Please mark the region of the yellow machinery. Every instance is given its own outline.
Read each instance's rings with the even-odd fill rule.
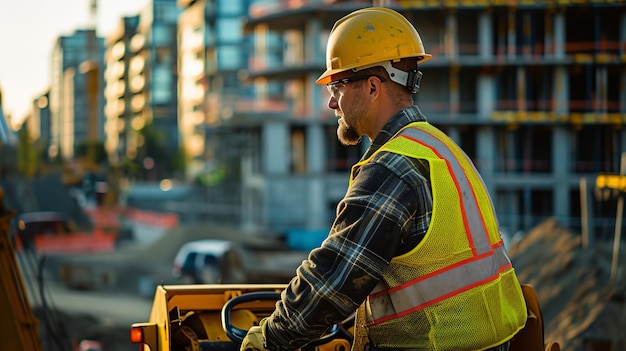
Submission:
[[[256,284],[243,285],[213,284],[204,285],[163,285],[157,287],[150,316],[149,323],[135,323],[131,326],[130,341],[144,345],[142,351],[238,351],[247,330],[273,311],[284,285]],[[353,320],[348,320],[340,325],[333,326],[323,338],[309,346],[311,350],[330,351],[349,351],[352,343],[353,327]]]
[[[4,192],[0,187],[0,309],[3,315],[0,321],[0,350],[22,350],[37,351],[42,350],[42,346],[38,328],[38,321],[32,310],[25,287],[22,274],[17,261],[13,244],[9,235],[10,221],[15,215],[4,206]]]
[[[251,284],[247,285],[223,284],[198,284],[196,285],[162,285],[157,287],[152,306],[149,322],[132,324],[130,333],[131,341],[142,345],[141,351],[238,351],[248,329],[273,311],[284,285]],[[561,351],[558,343],[545,343],[543,322],[540,308],[535,291],[530,285],[522,285],[528,309],[528,318],[525,328],[514,337],[511,342],[510,351]],[[350,351],[354,332],[354,319],[348,319],[342,323],[331,327],[325,336],[301,349],[305,351]]]

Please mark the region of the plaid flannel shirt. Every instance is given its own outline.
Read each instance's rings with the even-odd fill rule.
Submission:
[[[285,290],[266,326],[266,345],[271,350],[295,350],[320,337],[329,326],[342,321],[356,311],[381,278],[393,257],[411,250],[423,237],[429,226],[432,209],[432,200],[427,162],[388,152],[380,152],[368,163],[354,170],[354,179],[345,196],[337,207],[336,218],[330,230],[328,237],[319,248],[313,250],[308,257],[297,270],[296,275]],[[362,158],[367,159],[404,126],[412,122],[426,120],[415,105],[398,112],[382,129]]]

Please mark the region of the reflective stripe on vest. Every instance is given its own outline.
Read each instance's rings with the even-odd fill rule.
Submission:
[[[460,202],[460,207],[468,235],[468,240],[474,255],[482,254],[491,250],[491,246],[488,238],[487,229],[481,211],[479,210],[475,192],[473,187],[470,183],[461,162],[456,156],[446,143],[442,141],[434,135],[422,129],[410,128],[406,128],[399,136],[420,144],[425,147],[431,149],[440,159],[445,160],[450,174],[453,179],[456,186]],[[473,167],[471,161],[467,163]]]
[[[470,182],[461,161],[445,142],[427,131],[419,128],[407,128],[397,136],[419,144],[429,149],[438,157],[446,162],[447,168],[457,190],[460,202],[460,208],[464,221],[467,238],[473,254],[471,258],[458,262],[440,270],[386,290],[373,292],[369,297],[369,305],[372,321],[368,325],[373,325],[409,314],[498,278],[502,271],[513,268],[501,241],[492,247],[483,215],[479,207],[474,188]],[[471,161],[467,160],[463,163],[475,170]],[[485,187],[482,182],[476,186]],[[387,299],[393,302],[390,306]]]
[[[460,262],[456,265],[447,268],[387,290],[369,296],[370,312],[374,319],[367,325],[372,325],[380,323],[412,313],[455,295],[471,289],[498,278],[500,272],[512,267],[511,263],[504,253],[504,247],[500,245],[491,253]],[[377,298],[387,296],[393,301],[393,305],[382,303],[377,303]]]

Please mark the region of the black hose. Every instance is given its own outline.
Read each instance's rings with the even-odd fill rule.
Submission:
[[[44,290],[45,286],[43,277],[43,273],[45,264],[46,256],[41,254],[37,271],[37,280],[39,289],[39,293],[42,305],[42,317],[45,325],[48,332],[47,334],[48,338],[52,337],[57,346],[62,350],[66,351],[66,346],[61,339],[50,321],[49,314],[49,310],[47,302],[46,295]],[[48,340],[48,345],[52,345],[52,341]],[[57,325],[65,325],[61,323],[57,323]]]

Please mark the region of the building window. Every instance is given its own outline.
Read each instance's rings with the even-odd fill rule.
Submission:
[[[621,131],[611,126],[599,125],[586,125],[582,128],[578,129],[573,132],[572,142],[573,162],[573,172],[584,173],[596,173],[600,172],[613,173],[618,173],[620,168],[620,150],[624,150],[624,144],[621,138]]]
[[[176,23],[179,13],[179,9],[176,2],[170,1],[162,1],[164,2],[154,1],[154,22],[171,23]]]
[[[496,110],[511,110],[517,108],[517,73],[516,68],[508,67],[503,69],[497,77],[495,84],[498,88],[496,91]]]
[[[582,53],[584,54],[611,53],[616,54],[620,52],[620,40],[619,38],[621,17],[623,12],[614,10],[609,7],[604,8],[572,7],[567,9],[566,14],[566,38],[568,38],[566,45],[566,52],[571,55]]]
[[[153,44],[157,46],[176,42],[174,41],[176,31],[171,28],[173,27],[167,26],[154,26],[152,33],[152,38]]]
[[[458,80],[453,83],[460,85],[459,94],[459,102],[457,107],[455,100],[451,102],[451,110],[460,113],[477,113],[477,104],[476,83],[478,80],[478,72],[473,69],[461,69],[458,74]]]
[[[240,48],[236,46],[232,46],[222,45],[217,51],[218,61],[218,65],[219,69],[223,70],[234,69],[238,69],[242,67],[242,60]]]
[[[460,55],[477,55],[479,47],[478,44],[478,30],[465,30],[471,28],[476,28],[477,18],[476,13],[471,13],[460,13],[457,15],[458,23],[457,27],[458,43],[458,50]]]
[[[518,173],[522,174],[537,173],[548,173],[552,172],[552,128],[549,126],[525,126],[505,127],[496,128],[496,172],[503,173]]]
[[[218,13],[221,15],[237,15],[245,13],[243,6],[242,1],[238,0],[217,0]]]
[[[160,104],[165,103],[169,103],[173,97],[172,88],[172,76],[167,68],[159,69],[158,68],[153,70],[153,80],[152,84],[153,94],[153,99],[154,103]]]
[[[554,76],[553,70],[551,67],[539,66],[534,66],[532,67],[527,67],[526,72],[525,93],[526,109],[534,111],[552,111],[553,109],[552,96]]]
[[[516,11],[515,21],[516,39],[516,51],[517,55],[539,55],[544,53],[544,40],[546,35],[544,11],[536,11],[528,10],[526,11]]]
[[[600,112],[619,113],[620,109],[619,95],[621,75],[619,66],[576,65],[571,67],[570,72],[570,84],[568,85],[570,100],[570,112],[589,112],[596,111]]]
[[[218,41],[225,41],[236,42],[242,39],[242,35],[241,30],[242,24],[239,18],[218,18],[216,24],[218,36]]]

